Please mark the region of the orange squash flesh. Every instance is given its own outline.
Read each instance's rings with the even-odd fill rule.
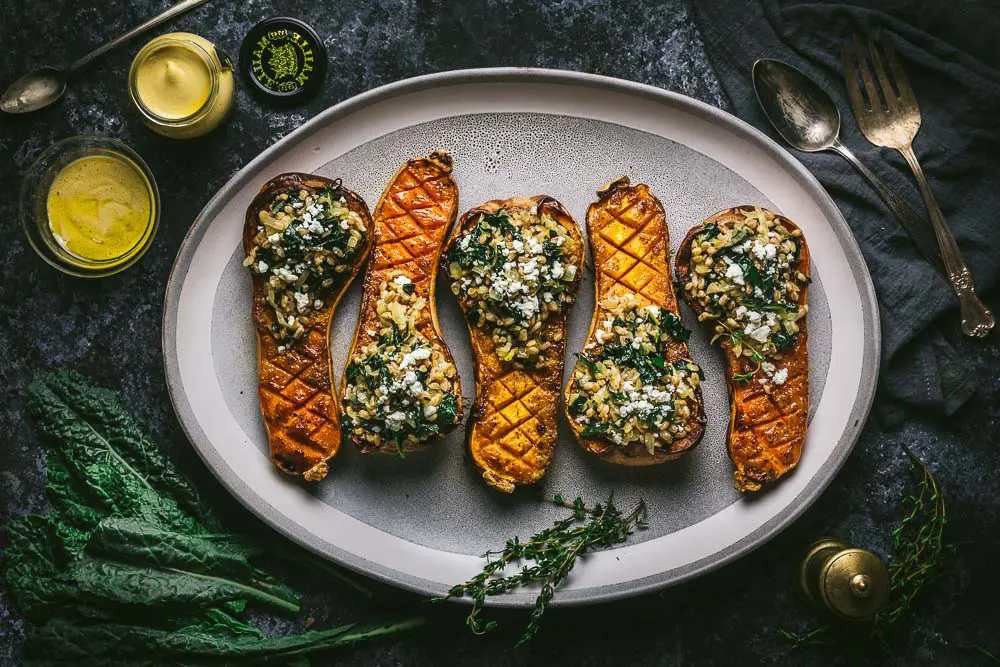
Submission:
[[[679,316],[678,306],[669,271],[669,238],[663,206],[645,184],[631,185],[627,176],[610,183],[597,193],[600,198],[589,206],[586,219],[589,239],[595,267],[595,308],[585,348],[596,342],[595,335],[598,325],[610,316],[603,304],[608,297],[635,297],[644,306],[655,306]],[[693,448],[704,434],[705,412],[700,388],[695,388],[695,408],[690,419],[694,428],[689,433],[670,442],[668,446],[656,448],[652,454],[639,441],[620,446],[604,438],[582,437],[583,427],[569,412],[569,395],[574,382],[572,377],[566,387],[567,400],[563,401],[567,420],[575,436],[585,450],[611,463],[630,466],[649,466],[678,458]],[[691,360],[687,343],[671,339],[667,346],[666,363]]]
[[[366,258],[371,246],[372,219],[366,204],[358,195],[329,179],[307,174],[289,173],[280,175],[265,184],[248,208],[244,226],[243,244],[245,252],[250,253],[257,231],[259,210],[269,206],[276,196],[293,188],[315,193],[329,187],[346,200],[346,206],[360,216],[366,227],[365,244],[353,260],[350,270],[342,273],[328,290],[321,310],[315,311],[306,335],[286,350],[279,353],[279,344],[272,332],[276,319],[274,311],[267,301],[267,277],[256,273],[252,274],[252,315],[257,336],[259,401],[274,464],[285,473],[301,476],[308,481],[321,480],[328,472],[327,461],[338,453],[341,440],[338,403],[332,389],[332,374],[329,345],[329,330],[336,307]]]
[[[802,316],[798,321],[799,331],[795,344],[779,350],[767,359],[775,365],[775,373],[787,373],[787,379],[780,385],[759,381],[765,377],[751,357],[735,355],[733,342],[726,336],[720,336],[720,345],[725,356],[731,415],[727,440],[729,455],[735,466],[734,485],[740,491],[757,491],[785,475],[797,465],[804,443],[808,421],[809,381],[807,319]],[[691,229],[678,249],[676,267],[678,282],[683,286],[688,285],[693,273],[691,261],[692,244],[705,228],[701,224]],[[743,206],[718,212],[704,222],[722,228],[744,218],[744,212],[754,211],[755,207]],[[804,234],[797,237],[800,245],[798,261],[792,270],[802,273],[808,283],[809,270],[809,253]],[[682,294],[689,305],[700,317],[706,308],[685,287]],[[800,230],[793,222],[782,216],[764,211],[790,232]],[[803,284],[798,300],[800,310],[807,309],[807,287]],[[748,381],[736,381],[733,376],[754,373]],[[705,325],[714,326],[715,322],[707,320]]]
[[[436,279],[443,243],[457,216],[458,188],[452,176],[453,160],[447,151],[439,150],[429,156],[411,159],[394,174],[374,211],[374,247],[371,261],[365,276],[360,314],[348,357],[349,362],[357,351],[378,338],[378,300],[381,286],[391,277],[404,275],[414,284],[414,295],[425,299],[425,306],[416,321],[416,329],[445,359],[454,369],[454,360],[441,332],[435,305]],[[452,430],[462,419],[461,385],[456,371],[452,390],[457,400],[456,423],[444,425],[438,436]],[[390,443],[374,448],[356,436],[353,442],[364,452],[380,451],[397,454],[398,448]],[[403,444],[403,452],[419,450],[426,442]],[[345,372],[340,393],[342,400],[349,381]]]
[[[553,457],[558,431],[558,416],[564,366],[567,315],[571,306],[566,306],[561,313],[554,313],[544,320],[533,339],[551,342],[551,346],[535,362],[522,369],[513,368],[496,353],[496,345],[489,331],[467,320],[476,367],[476,404],[469,421],[467,440],[469,451],[484,480],[492,487],[511,494],[516,487],[537,483],[545,474]],[[475,226],[479,217],[503,209],[537,208],[538,215],[549,214],[576,242],[579,257],[574,258],[575,278],[568,289],[575,295],[582,275],[583,241],[578,224],[562,205],[550,197],[539,195],[534,197],[489,201],[465,213],[448,241],[447,253],[463,232]],[[460,297],[459,302],[466,314],[475,306]]]

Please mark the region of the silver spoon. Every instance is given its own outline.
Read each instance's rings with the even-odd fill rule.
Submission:
[[[859,160],[839,139],[840,113],[830,96],[804,74],[786,63],[777,60],[761,59],[753,64],[753,86],[760,105],[768,119],[783,139],[796,149],[806,152],[833,151],[847,159],[868,181],[897,217],[919,250],[941,274],[945,275],[939,249],[929,223],[922,218],[901,198],[890,190],[888,186]]]
[[[79,59],[63,70],[48,66],[32,71],[13,82],[0,97],[0,110],[9,113],[24,113],[40,109],[53,103],[63,95],[69,75],[111,49],[143,32],[204,3],[209,0],[183,0],[162,13],[137,26],[126,33]]]

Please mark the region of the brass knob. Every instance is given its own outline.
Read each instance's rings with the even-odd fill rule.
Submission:
[[[875,614],[888,598],[889,590],[889,578],[887,569],[879,557],[869,551],[853,547],[836,539],[824,539],[813,544],[807,551],[799,571],[799,587],[806,598],[815,605],[827,609],[838,617],[850,620],[858,620],[868,618]]]

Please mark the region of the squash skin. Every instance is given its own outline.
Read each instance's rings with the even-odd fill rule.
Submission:
[[[597,192],[598,200],[589,205],[586,221],[590,246],[595,268],[595,307],[585,347],[593,340],[598,324],[607,317],[607,312],[600,304],[605,297],[631,294],[637,296],[647,305],[655,305],[680,317],[669,268],[669,238],[663,206],[645,184],[631,185],[627,176],[610,183]],[[692,432],[671,443],[668,449],[656,449],[652,456],[643,444],[637,442],[624,446],[617,445],[605,439],[580,437],[583,428],[568,412],[568,396],[573,382],[572,377],[565,387],[564,413],[574,435],[584,450],[610,463],[627,466],[652,466],[679,458],[696,447],[704,433],[706,419],[700,386],[695,389],[697,409],[692,418],[696,425]],[[643,260],[642,264],[654,276],[638,290],[621,281],[620,266],[621,252]],[[668,345],[667,363],[691,359],[687,343],[671,340]],[[619,240],[615,232],[628,234]]]
[[[807,317],[798,320],[799,334],[795,345],[780,351],[770,359],[778,371],[787,367],[788,377],[784,384],[774,387],[769,396],[755,378],[745,383],[733,381],[732,376],[752,370],[754,364],[745,356],[735,357],[730,341],[724,336],[720,340],[726,363],[727,382],[730,398],[730,421],[727,439],[728,454],[735,466],[734,487],[741,492],[758,491],[795,469],[800,457],[808,424],[809,390]],[[703,225],[697,225],[688,232],[677,253],[676,268],[678,283],[683,286],[688,282],[691,270],[691,243],[703,230]],[[718,212],[705,221],[723,226],[737,218],[745,210],[754,210],[754,206],[741,206]],[[810,274],[809,252],[804,233],[799,239],[801,249],[798,265],[794,268],[808,278]],[[799,227],[789,219],[765,210],[791,232]],[[683,290],[683,298],[698,316],[704,309]],[[801,308],[807,304],[808,286],[801,288],[798,302]],[[711,319],[706,324],[713,327]]]
[[[348,356],[348,365],[356,351],[378,338],[369,334],[369,330],[377,331],[378,315],[376,309],[381,286],[388,274],[401,271],[414,283],[414,294],[426,299],[426,307],[417,323],[417,330],[435,347],[440,349],[447,362],[455,366],[454,360],[441,332],[435,303],[436,293],[436,278],[444,241],[457,216],[458,188],[452,176],[453,159],[447,151],[439,150],[426,157],[413,158],[402,165],[392,177],[375,208],[372,258],[365,275],[360,313]],[[456,371],[453,391],[457,400],[456,421],[441,430],[436,438],[441,437],[455,428],[462,421],[463,408],[460,378]],[[361,438],[351,438],[362,453],[382,452],[398,455],[397,447],[388,444],[373,449]],[[407,443],[401,450],[406,453],[422,449],[435,438],[419,443]],[[339,395],[342,401],[348,384],[345,368]],[[415,216],[413,210],[424,211]],[[396,240],[405,237],[405,242]]]
[[[537,339],[553,342],[551,346],[532,368],[522,370],[510,368],[497,356],[491,334],[466,320],[474,354],[476,373],[476,400],[467,429],[467,447],[472,458],[488,485],[506,493],[512,493],[516,487],[535,484],[543,477],[552,460],[558,433],[558,408],[561,394],[566,342],[566,320],[572,304],[560,316],[548,318],[537,333]],[[576,274],[568,290],[576,294],[583,272],[583,240],[578,223],[558,201],[543,194],[529,198],[516,197],[504,200],[491,200],[466,212],[450,237],[445,252],[449,251],[462,232],[476,224],[479,215],[503,209],[537,207],[539,215],[547,212],[572,235],[581,251],[576,263]],[[467,315],[467,304],[461,297],[458,302]],[[510,424],[528,425],[527,432]]]
[[[351,268],[330,289],[325,307],[314,315],[312,325],[304,337],[284,353],[278,353],[278,343],[270,330],[276,320],[273,310],[267,303],[266,277],[256,274],[252,276],[253,301],[252,313],[257,339],[258,367],[258,394],[273,463],[284,473],[303,477],[307,481],[318,481],[327,475],[329,461],[339,450],[341,439],[338,404],[333,389],[329,336],[331,323],[337,306],[367,257],[371,247],[372,219],[367,205],[361,197],[334,181],[320,176],[300,173],[285,173],[267,182],[248,207],[244,225],[243,242],[245,254],[250,252],[258,223],[257,213],[278,194],[292,188],[316,191],[329,187],[345,198],[348,207],[359,215],[366,225],[365,245],[355,258]]]

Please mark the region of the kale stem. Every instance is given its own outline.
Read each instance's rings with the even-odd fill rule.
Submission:
[[[210,575],[206,575],[173,568],[165,567],[165,571],[173,572],[184,576],[211,581],[222,582],[226,582],[243,591],[251,598],[279,609],[295,614],[300,610],[300,605],[263,591],[257,588],[239,582]]]

